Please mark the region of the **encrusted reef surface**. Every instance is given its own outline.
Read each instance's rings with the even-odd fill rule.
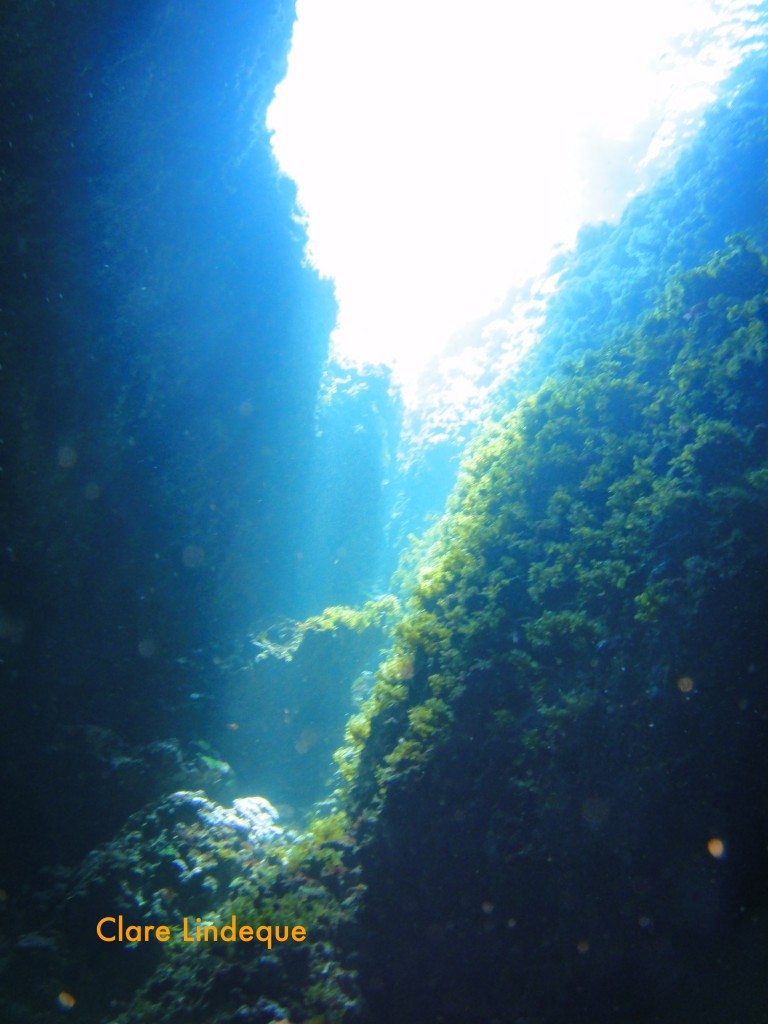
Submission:
[[[320,1007],[335,1020],[352,1020],[359,995],[353,975],[335,959],[342,924],[351,918],[356,899],[355,874],[343,865],[348,846],[337,843],[316,857],[309,854],[310,844],[322,851],[323,837],[311,838],[279,827],[275,809],[261,797],[235,799],[231,809],[212,802],[201,792],[177,792],[132,816],[114,840],[92,851],[73,874],[61,878],[23,910],[19,923],[34,929],[16,932],[5,969],[4,1021],[55,1021],[71,995],[79,1019],[127,1024],[237,1021],[257,1024],[306,1019]]]
[[[375,1021],[507,1022],[724,1020],[761,1018],[765,1011],[768,790],[763,764],[767,729],[768,385],[766,370],[768,263],[745,239],[735,239],[706,265],[672,279],[665,298],[642,324],[568,366],[486,430],[470,451],[447,513],[412,570],[412,597],[368,704],[348,729],[348,747],[338,755],[352,815],[362,816],[365,898],[360,980]]]

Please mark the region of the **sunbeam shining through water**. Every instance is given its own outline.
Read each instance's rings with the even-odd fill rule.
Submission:
[[[308,259],[334,282],[340,309],[334,344],[337,357],[394,364],[409,396],[424,365],[464,323],[488,313],[509,289],[543,270],[554,246],[571,243],[582,223],[618,217],[628,197],[647,186],[670,163],[731,70],[749,49],[757,21],[757,5],[706,0],[668,0],[632,5],[598,0],[576,5],[561,1],[526,6],[486,0],[468,6],[427,0],[361,4],[347,0],[299,1],[287,76],[277,90],[268,115],[275,155],[283,171],[297,182],[300,213],[308,228]]]

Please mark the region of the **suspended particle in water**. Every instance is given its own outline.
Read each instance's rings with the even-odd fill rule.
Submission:
[[[723,859],[725,856],[725,845],[722,839],[718,837],[711,837],[707,844],[707,850],[712,857],[716,859]]]
[[[150,658],[154,656],[156,652],[156,645],[154,640],[150,638],[144,638],[138,642],[137,648],[139,655],[144,658]]]
[[[26,621],[20,618],[7,615],[0,610],[0,640],[4,640],[13,645],[19,645],[24,641],[27,630],[27,625]]]
[[[58,993],[57,1000],[57,1005],[62,1009],[67,1011],[73,1009],[76,1004],[76,999],[71,993],[65,990],[63,990]]]
[[[297,753],[301,754],[305,754],[317,743],[320,738],[319,732],[315,729],[308,728],[303,730],[294,743],[294,747]]]
[[[182,552],[182,562],[185,567],[190,568],[200,568],[205,562],[205,550],[202,546],[194,544],[190,544],[185,546]]]
[[[57,454],[57,463],[60,468],[67,469],[74,467],[78,460],[78,452],[73,446],[64,445],[59,447]]]
[[[610,812],[610,806],[607,801],[596,796],[590,796],[585,799],[582,805],[582,818],[584,822],[593,827],[598,827],[604,823],[608,817]]]

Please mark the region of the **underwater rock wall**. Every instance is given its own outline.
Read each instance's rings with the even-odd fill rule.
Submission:
[[[768,130],[765,99],[768,88],[768,70],[760,53],[744,61],[728,80],[724,96],[707,111],[702,126],[673,167],[653,188],[634,197],[627,205],[618,224],[585,224],[574,248],[556,259],[552,269],[558,273],[558,285],[548,304],[541,341],[530,354],[521,373],[502,385],[520,398],[541,384],[547,371],[609,341],[617,332],[639,324],[650,307],[661,301],[670,275],[697,267],[722,247],[725,237],[742,232],[764,249],[768,246],[768,227],[764,218],[766,173],[768,168]]]
[[[4,9],[1,33],[3,146],[1,346],[3,448],[1,631],[9,703],[3,718],[4,780],[25,848],[22,868],[51,855],[36,823],[50,813],[58,819],[59,858],[76,857],[101,836],[98,810],[88,820],[76,816],[68,794],[88,782],[84,772],[66,776],[55,794],[45,784],[58,765],[76,763],[76,746],[58,763],[50,747],[86,724],[116,730],[130,744],[201,735],[201,694],[215,672],[213,647],[288,601],[295,585],[312,457],[315,400],[335,309],[331,289],[303,264],[303,236],[293,219],[294,191],[279,179],[259,119],[283,70],[293,16],[293,4],[92,2],[80,4],[14,3]]]
[[[759,999],[759,962],[742,960],[742,944],[765,942],[767,788],[761,766],[766,739],[768,488],[768,374],[768,261],[750,243],[736,239],[705,266],[670,280],[665,300],[641,324],[573,364],[483,433],[472,447],[449,508],[417,570],[413,599],[361,722],[340,757],[352,810],[367,822],[361,852],[366,884],[363,993],[376,1021],[560,1021],[586,1019],[674,1020],[674,1003],[700,1008],[698,973],[717,956],[724,985],[716,1001]]]
[[[574,1020],[658,1022],[739,1018],[759,1020],[764,1006],[768,800],[765,775],[768,578],[768,380],[768,260],[753,244],[736,238],[705,265],[670,280],[666,298],[641,324],[578,362],[487,428],[473,445],[448,511],[415,568],[413,593],[370,697],[347,725],[347,746],[337,756],[343,788],[300,833],[277,827],[263,845],[250,843],[242,813],[217,808],[202,794],[176,794],[144,809],[37,903],[46,927],[22,934],[12,955],[18,992],[25,994],[23,966],[46,958],[78,991],[84,1019],[101,1020],[110,997],[119,1021],[328,1021],[565,1024]],[[307,940],[267,951],[248,942],[190,941],[103,951],[91,932],[105,904],[144,925],[196,914],[204,922],[301,923]],[[329,640],[337,623],[367,614],[333,608],[301,627]],[[92,966],[107,957],[115,968],[108,986]]]
[[[55,995],[75,988],[81,1020],[164,1021],[488,1022],[763,1020],[766,942],[766,576],[768,543],[768,264],[764,258],[765,122],[759,106],[717,125],[726,148],[684,195],[703,197],[693,244],[672,201],[647,239],[670,233],[662,283],[650,241],[643,261],[605,228],[592,234],[594,264],[548,322],[559,371],[516,402],[511,390],[469,452],[445,518],[400,575],[409,602],[371,692],[347,724],[347,745],[337,755],[340,791],[302,833],[276,829],[268,843],[254,843],[238,814],[213,807],[210,797],[227,793],[227,764],[181,741],[150,742],[160,735],[202,732],[221,711],[205,688],[218,667],[217,632],[233,608],[246,628],[292,584],[306,516],[314,401],[331,298],[295,261],[302,244],[280,218],[241,223],[241,197],[277,189],[263,146],[219,162],[189,144],[192,124],[235,135],[251,87],[228,76],[254,37],[241,33],[222,65],[205,64],[205,40],[230,25],[217,4],[132,7],[91,3],[72,8],[18,4],[3,27],[8,148],[3,308],[4,443],[2,636],[6,675],[2,787],[15,841],[4,852],[3,1014],[20,1024],[61,1018]],[[294,745],[276,766],[298,794],[304,753],[317,770],[347,697],[324,702],[323,685],[369,649],[353,643],[339,656],[336,618],[326,616],[296,662],[296,681],[275,670],[269,709],[246,740],[282,718]],[[272,923],[306,923],[310,942],[275,953],[250,946],[98,947],[93,918],[114,908],[148,925],[159,914],[259,914]],[[352,392],[337,437],[352,439],[356,459],[386,448],[370,394],[358,409]],[[746,178],[716,224],[707,220],[730,181],[734,151]],[[13,878],[47,862],[47,891],[22,890]],[[292,688],[316,685],[317,704],[294,712]],[[316,550],[344,539],[330,528]],[[116,831],[74,871],[69,865]],[[265,629],[262,648],[286,642]],[[162,795],[180,785],[207,793]]]

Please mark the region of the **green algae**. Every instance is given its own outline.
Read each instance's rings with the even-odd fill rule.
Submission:
[[[768,262],[744,240],[734,240],[728,250],[670,284],[664,301],[636,328],[584,356],[509,410],[500,408],[465,456],[460,479],[442,520],[414,545],[400,573],[399,594],[355,609],[333,607],[296,625],[297,635],[385,628],[391,639],[369,696],[347,721],[344,745],[335,753],[339,785],[329,810],[320,806],[301,833],[285,833],[257,863],[241,867],[216,916],[269,923],[301,923],[309,935],[304,953],[281,953],[286,969],[302,979],[292,1013],[344,1021],[356,983],[340,957],[345,928],[355,927],[367,890],[359,856],[394,783],[424,774],[438,752],[459,739],[469,720],[482,742],[503,745],[506,786],[554,814],[564,798],[540,768],[598,703],[620,702],[626,653],[671,636],[694,617],[713,579],[733,578],[764,548],[768,507],[765,377]],[[245,970],[247,955],[238,945],[194,952],[171,943],[164,962],[178,992],[223,961]],[[163,1003],[153,993],[154,978],[122,1021],[162,1019]],[[483,692],[468,717],[466,697]],[[220,849],[220,863],[232,861],[231,851]]]
[[[593,698],[579,687],[601,657],[616,645],[625,648],[693,616],[710,580],[735,573],[757,550],[767,509],[765,364],[768,311],[768,263],[754,245],[734,237],[706,265],[672,279],[663,301],[636,327],[577,360],[511,409],[498,408],[486,429],[470,447],[444,517],[418,545],[418,553],[404,575],[413,585],[370,698],[347,726],[346,746],[337,753],[342,792],[354,810],[376,805],[398,773],[422,767],[451,733],[452,707],[479,672],[502,674],[506,684],[491,709],[498,727],[516,721],[520,707],[536,709],[539,725],[525,732],[527,748],[535,748],[540,731],[550,732],[587,708]],[[758,524],[753,537],[732,528],[740,520]]]

